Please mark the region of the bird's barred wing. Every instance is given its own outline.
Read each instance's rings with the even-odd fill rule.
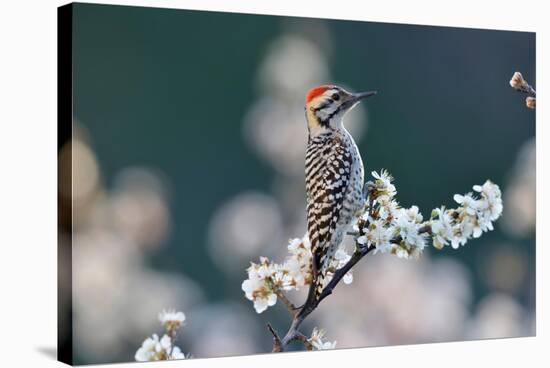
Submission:
[[[344,199],[350,181],[352,158],[351,154],[338,139],[332,138],[333,142],[325,142],[316,147],[315,142],[311,143],[306,156],[306,188],[308,199],[307,215],[308,219],[308,232],[310,239],[313,253],[317,260],[317,265],[321,265],[324,260],[324,256],[330,243],[338,222]]]

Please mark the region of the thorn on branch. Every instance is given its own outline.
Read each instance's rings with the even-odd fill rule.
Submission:
[[[273,328],[270,323],[267,323],[267,327],[270,332],[273,336],[273,347],[272,352],[281,352],[282,350],[282,345],[281,340],[279,336],[275,330]]]

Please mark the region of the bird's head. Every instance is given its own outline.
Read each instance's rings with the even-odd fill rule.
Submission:
[[[351,93],[340,87],[333,85],[322,85],[313,88],[308,91],[306,95],[306,116],[310,133],[314,135],[331,128],[338,128],[342,127],[342,120],[344,115],[363,99],[376,94],[376,91],[372,91],[356,93]]]

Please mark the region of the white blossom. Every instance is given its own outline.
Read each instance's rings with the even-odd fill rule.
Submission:
[[[286,272],[288,276],[289,284],[284,286],[283,289],[286,290],[297,289],[302,286],[306,285],[306,278],[308,274],[305,270],[305,268],[309,268],[309,265],[305,265],[295,258],[288,258],[283,265],[284,272]]]
[[[306,235],[302,238],[290,239],[288,247],[289,255],[283,264],[274,263],[264,257],[260,257],[260,264],[252,263],[247,270],[248,274],[248,279],[243,282],[241,287],[245,294],[246,298],[254,302],[254,307],[257,313],[261,313],[271,306],[276,304],[278,292],[293,290],[297,290],[311,283],[311,245]]]
[[[343,278],[343,282],[348,285],[352,283],[353,281],[353,275],[351,271],[345,274]]]
[[[419,230],[422,226],[421,222],[422,220],[422,216],[418,211],[418,207],[414,206],[409,209],[401,209],[401,210],[396,220],[395,227],[395,233],[402,238],[402,242],[405,247],[405,249],[410,248],[411,252],[415,247],[421,252],[425,246],[426,234],[419,234]]]
[[[137,351],[135,355],[135,360],[140,362],[149,361],[184,359],[185,357],[178,346],[172,347],[172,339],[166,334],[159,339],[158,334],[153,334],[152,337],[147,338],[142,344],[142,345]]]
[[[362,245],[367,244],[372,244],[376,246],[375,252],[380,252],[384,253],[391,250],[392,246],[390,242],[393,237],[393,228],[386,226],[383,221],[375,220],[368,227],[364,229],[365,234],[357,238],[357,242]]]
[[[183,312],[174,310],[164,310],[157,316],[161,323],[165,327],[166,333],[159,339],[158,335],[154,334],[143,341],[142,345],[135,353],[135,360],[140,362],[147,361],[172,360],[183,359],[186,358],[179,347],[175,346],[176,332],[178,328],[182,325],[185,320],[185,315]]]
[[[285,261],[282,267],[283,271],[287,273],[287,284],[282,287],[286,290],[297,289],[309,284],[311,281],[311,246],[307,235],[302,238],[293,239],[289,242],[288,249],[290,254]]]
[[[165,334],[160,340],[159,344],[156,347],[156,351],[159,352],[162,350],[169,351],[171,350],[171,344],[172,346],[171,339],[168,335]]]
[[[306,234],[303,238],[299,238],[291,239],[287,248],[292,256],[294,256],[300,260],[309,260],[311,257],[311,245],[309,239]]]
[[[375,179],[375,183],[374,181],[377,196],[385,196],[391,198],[395,196],[397,192],[395,187],[392,183],[393,177],[385,170],[381,170],[380,174],[373,170],[371,174]]]
[[[419,224],[423,221],[423,217],[421,213],[420,214],[419,209],[417,206],[413,205],[413,206],[407,209],[403,209],[402,211],[409,221]]]
[[[174,346],[171,352],[170,359],[171,360],[178,360],[185,359],[185,355],[184,355],[179,347],[175,346]]]
[[[159,320],[163,326],[177,329],[182,325],[186,318],[184,313],[180,311],[170,310],[164,310],[158,316]]]
[[[141,347],[137,351],[135,355],[135,360],[141,362],[146,361],[159,360],[154,358],[156,354],[156,347],[158,343],[159,345],[159,340],[158,335],[154,334],[152,336],[144,340]]]
[[[503,206],[501,196],[501,191],[497,185],[488,180],[482,186],[476,185],[473,188],[475,191],[480,193],[481,198],[478,202],[478,207],[482,213],[483,217],[488,217],[489,221],[494,221],[500,217],[503,210]]]
[[[268,259],[264,257],[260,257],[260,264],[253,264],[247,269],[249,278],[242,283],[242,289],[248,299],[254,302],[254,307],[257,313],[261,313],[271,306],[275,305],[277,300],[276,291],[277,291],[275,283],[283,275],[279,275],[278,265],[270,263]]]
[[[455,210],[459,217],[455,220],[456,224],[454,228],[455,236],[452,240],[452,247],[455,249],[462,245],[465,245],[469,238],[475,235],[478,235],[480,231],[479,227],[475,226],[474,222],[475,218],[474,216],[470,215],[466,209],[462,207]]]
[[[377,207],[373,216],[378,218],[363,218],[365,225],[361,230],[361,235],[356,239],[357,243],[363,246],[375,246],[375,253],[384,253],[389,252],[394,254],[401,258],[418,257],[425,247],[427,235],[420,231],[423,225],[423,217],[416,205],[409,208],[400,208],[395,201],[385,199],[381,203],[377,200],[372,204]],[[389,208],[389,211],[383,211],[384,208]],[[397,241],[400,236],[400,242]]]
[[[385,194],[392,180],[390,175],[383,170],[381,174],[373,172],[375,179],[374,193],[380,193],[371,198],[372,208],[361,215],[360,222],[354,227],[359,234],[356,240],[360,246],[376,246],[375,253],[391,253],[401,258],[413,258],[419,256],[425,247],[428,236],[432,237],[434,247],[440,249],[447,245],[451,245],[455,249],[466,244],[469,239],[480,237],[484,232],[493,230],[492,222],[500,217],[503,209],[500,188],[489,180],[482,185],[473,186],[474,191],[480,194],[481,198],[475,198],[472,193],[454,195],[454,199],[460,206],[455,209],[444,209],[443,207],[433,210],[431,219],[423,223],[423,217],[417,206],[402,209],[392,197]]]
[[[493,226],[492,221],[496,220],[501,216],[503,208],[500,189],[497,185],[488,180],[482,185],[473,185],[474,191],[480,194],[481,198],[476,198],[470,193],[463,195],[456,194],[453,199],[461,205],[458,208],[444,211],[437,209],[433,211],[436,218],[431,225],[433,236],[434,246],[439,249],[450,243],[454,249],[464,245],[471,238],[478,238],[485,232],[493,230]]]
[[[380,219],[390,223],[394,222],[399,208],[398,202],[394,200],[387,197],[378,197],[376,202],[380,205],[378,215]]]
[[[454,198],[455,202],[456,202],[461,205],[468,214],[469,215],[475,215],[477,210],[477,201],[473,198],[471,193],[470,193],[463,195],[455,194],[453,198]]]
[[[446,212],[444,206],[433,210],[434,215],[438,218],[432,222],[433,244],[436,249],[441,249],[451,241],[454,239],[454,235],[452,219],[448,212]]]
[[[316,327],[315,327],[312,332],[312,333],[311,337],[307,340],[310,342],[314,349],[319,350],[325,350],[334,349],[336,346],[336,341],[332,342],[327,341],[323,341],[326,332],[324,330],[320,330]]]
[[[348,253],[344,246],[340,246],[337,250],[334,255],[335,264],[336,268],[337,269],[341,268],[344,265],[350,260],[352,255]]]

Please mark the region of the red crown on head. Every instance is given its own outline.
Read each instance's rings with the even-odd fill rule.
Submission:
[[[321,86],[314,87],[309,90],[306,95],[306,104],[308,103],[314,98],[320,95],[333,86],[330,85],[319,85]]]

